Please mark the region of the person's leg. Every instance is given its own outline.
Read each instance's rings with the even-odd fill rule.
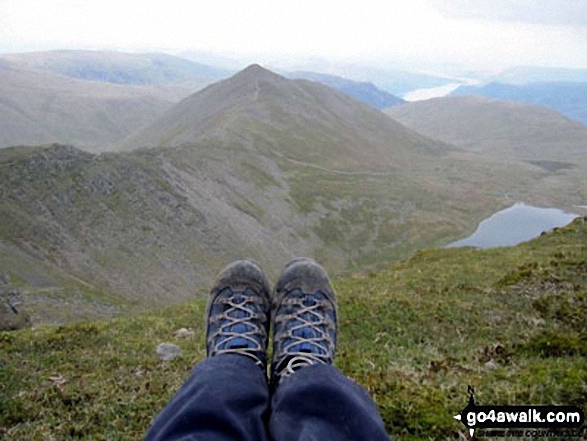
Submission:
[[[250,358],[232,354],[222,354],[205,360],[196,367],[190,377],[178,392],[157,417],[147,435],[145,440],[235,440],[249,440],[254,441],[267,439],[266,430],[267,415],[269,404],[269,392],[265,373]]]
[[[273,296],[272,317],[274,324],[274,360],[272,366],[272,383],[273,393],[269,430],[271,439],[278,441],[314,440],[331,439],[339,441],[380,440],[389,441],[383,422],[373,401],[362,387],[346,377],[332,366],[335,354],[336,342],[337,314],[335,294],[324,269],[314,262],[307,259],[298,259],[287,265],[278,282]]]
[[[221,273],[210,294],[207,311],[207,350],[208,358],[197,366],[188,380],[157,417],[146,436],[146,440],[214,440],[263,441],[268,438],[266,430],[269,406],[269,390],[266,377],[267,349],[270,302],[269,288],[265,276],[255,263],[248,261],[238,261],[229,266]]]
[[[272,398],[272,409],[270,423],[270,432],[272,440],[316,440],[331,439],[339,441],[380,440],[390,441],[383,422],[374,403],[366,391],[360,386],[329,365],[317,364],[302,368],[283,381],[277,388]]]

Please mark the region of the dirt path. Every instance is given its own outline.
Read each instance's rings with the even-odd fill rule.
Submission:
[[[289,162],[308,167],[335,174],[344,175],[373,176],[372,177],[388,176],[392,176],[396,172],[383,172],[361,171],[347,171],[334,169],[330,169],[325,167],[290,158],[280,153],[276,152],[271,152],[281,158]]]

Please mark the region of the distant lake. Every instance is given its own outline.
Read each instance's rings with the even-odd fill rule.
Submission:
[[[460,86],[464,84],[460,83],[450,83],[445,85],[435,87],[418,89],[407,93],[402,96],[404,100],[409,102],[416,101],[426,100],[432,98],[445,96],[457,89]]]
[[[448,95],[462,85],[476,85],[480,83],[479,80],[470,78],[454,78],[459,82],[453,82],[440,86],[417,89],[406,93],[401,97],[408,102],[425,100],[438,97],[443,97]]]
[[[447,245],[449,247],[473,246],[480,248],[492,248],[504,246],[512,246],[539,236],[542,232],[557,227],[565,226],[578,216],[572,213],[567,213],[559,209],[551,208],[540,208],[526,205],[522,203],[517,203],[511,207],[496,213],[481,222],[475,232],[470,236]]]

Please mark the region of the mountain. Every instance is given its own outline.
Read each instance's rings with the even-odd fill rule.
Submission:
[[[72,50],[7,54],[0,55],[0,122],[3,128],[0,138],[0,148],[15,145],[30,145],[58,142],[72,144],[93,152],[111,150],[115,144],[152,121],[168,107],[205,86],[229,75],[228,71],[165,54],[136,54],[106,51],[76,51]]]
[[[40,70],[78,79],[132,85],[162,85],[181,84],[193,91],[201,88],[208,84],[228,76],[230,72],[225,70],[202,64],[163,53],[147,53],[141,54],[106,51],[59,50],[57,51],[35,52],[1,55],[0,59],[18,68]]]
[[[130,134],[153,120],[167,108],[185,96],[185,91],[166,86],[131,86],[92,81],[78,80],[42,71],[18,68],[8,63],[1,63],[0,71],[0,147],[19,145],[30,145],[55,142],[72,143],[82,148],[93,151],[101,151],[109,149],[116,143]]]
[[[404,103],[404,100],[379,89],[373,83],[367,82],[361,82],[349,80],[338,76],[324,74],[312,72],[298,71],[287,75],[289,78],[304,79],[320,83],[336,89],[353,98],[366,103],[372,107],[378,109],[382,109],[392,107]]]
[[[512,85],[496,83],[492,83],[482,86],[461,86],[450,95],[480,95],[495,99],[521,102],[546,106],[551,108],[563,114],[568,117],[587,125],[587,81],[585,82],[535,83],[524,85]]]
[[[210,86],[176,104],[145,129],[134,134],[119,146],[129,150],[142,147],[170,147],[201,142],[229,145],[239,144],[247,149],[302,162],[349,171],[356,170],[385,171],[401,166],[418,154],[444,154],[449,147],[433,141],[407,129],[369,106],[358,102],[321,84],[303,80],[289,80],[257,65],[252,65],[233,77]]]
[[[402,97],[409,92],[419,89],[443,86],[452,83],[458,83],[463,81],[448,75],[415,71],[388,64],[383,66],[371,63],[370,64],[337,62],[329,62],[322,60],[315,60],[309,59],[303,62],[288,67],[289,72],[319,72],[323,74],[341,77],[352,81],[373,83],[379,89],[398,97]]]
[[[67,320],[69,316],[108,314],[132,305],[136,308],[163,304],[192,296],[194,288],[210,281],[211,273],[226,261],[246,254],[261,260],[291,258],[295,254],[311,253],[307,242],[318,239],[309,231],[305,240],[294,240],[303,233],[295,225],[298,218],[279,195],[280,189],[261,181],[268,194],[255,189],[255,185],[220,164],[208,171],[189,168],[198,164],[186,164],[183,168],[175,167],[172,161],[151,150],[130,155],[116,154],[94,155],[71,147],[56,145],[36,148],[9,148],[0,150],[0,266],[24,287],[26,301],[37,306],[33,311],[36,322],[46,320]],[[256,208],[262,204],[279,211],[277,215],[265,214]],[[53,308],[47,305],[51,298],[63,299]],[[278,218],[281,223],[270,226],[272,218]],[[270,197],[275,193],[279,194],[275,201]]]
[[[376,87],[396,96],[401,97],[407,93],[419,89],[443,86],[450,83],[460,82],[459,81],[441,74],[432,74],[389,67],[379,67],[371,65],[356,64],[326,64],[318,62],[297,70],[306,71],[321,72],[342,77],[361,82],[372,82]]]
[[[32,312],[37,321],[52,315],[54,321],[64,314],[99,314],[116,308],[153,306],[185,298],[201,285],[209,282],[219,267],[231,259],[247,256],[257,259],[274,275],[285,261],[298,255],[315,256],[338,272],[379,262],[403,254],[423,243],[466,227],[459,219],[459,204],[440,206],[449,193],[463,198],[466,194],[449,188],[449,182],[418,182],[453,148],[414,133],[377,111],[326,86],[303,80],[290,80],[253,65],[229,79],[210,86],[170,108],[158,120],[126,141],[132,152],[95,155],[65,145],[0,149],[0,258],[14,280],[21,280],[27,300],[39,306]],[[71,308],[62,306],[47,310],[47,288],[69,300]],[[501,205],[480,195],[484,210]],[[95,300],[95,292],[110,293]]]
[[[492,77],[492,82],[503,83],[513,85],[527,85],[531,83],[573,82],[587,83],[587,69],[575,69],[551,67],[518,66],[506,70]]]
[[[425,135],[453,144],[469,151],[485,153],[506,158],[529,160],[573,161],[583,158],[587,155],[587,127],[545,107],[509,102],[497,101],[482,97],[468,96],[438,98],[406,104],[386,110],[387,114],[404,125]]]
[[[421,250],[411,258],[366,274],[334,280],[338,303],[339,320],[336,366],[346,375],[369,390],[392,438],[410,441],[427,440],[464,439],[465,427],[453,418],[468,403],[467,384],[473,384],[485,403],[524,405],[531,403],[560,403],[577,406],[586,412],[587,374],[587,218],[577,218],[571,225],[516,247],[480,251],[469,248]],[[141,439],[153,418],[187,378],[196,363],[204,359],[206,286],[190,301],[142,314],[106,320],[43,327],[0,334],[0,359],[2,366],[0,427],[14,440],[57,439]],[[163,363],[156,355],[156,346],[169,341],[182,348],[182,356]],[[191,327],[193,334],[183,339],[174,331]]]
[[[59,322],[157,307],[188,298],[205,286],[228,261],[247,256],[260,262],[272,278],[290,258],[302,255],[317,258],[336,275],[377,267],[431,244],[442,245],[473,230],[481,219],[510,204],[507,194],[530,203],[562,206],[585,203],[585,168],[581,165],[552,174],[538,165],[467,156],[463,150],[418,134],[376,110],[326,86],[304,80],[290,80],[254,65],[230,78],[207,87],[166,110],[160,118],[123,142],[128,151],[93,154],[62,145],[0,149],[0,264],[30,307],[33,323]]]
[[[423,137],[390,120],[379,112],[323,85],[303,80],[289,80],[256,65],[252,65],[233,77],[210,86],[175,105],[149,126],[121,143],[121,147],[128,149],[143,147],[170,147],[201,142],[229,145],[239,144],[244,148],[307,163],[349,171],[356,170],[389,171],[389,167],[398,167],[414,153],[443,154],[448,147]]]

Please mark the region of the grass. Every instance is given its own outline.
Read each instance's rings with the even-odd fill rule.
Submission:
[[[587,162],[552,175],[532,165],[485,159],[455,151],[449,159],[427,154],[405,167],[366,162],[363,166],[350,167],[339,154],[317,159],[314,155],[326,152],[334,141],[327,136],[319,144],[309,143],[300,151],[288,147],[314,136],[268,128],[261,121],[244,125],[237,138],[199,140],[193,144],[169,149],[147,149],[130,153],[94,156],[65,146],[0,150],[0,267],[28,282],[41,268],[54,283],[60,273],[63,279],[74,276],[96,287],[120,294],[123,299],[151,308],[186,298],[197,288],[206,286],[227,258],[246,255],[259,259],[269,274],[275,275],[291,255],[310,255],[321,261],[333,275],[347,275],[360,271],[380,269],[425,247],[439,246],[470,234],[481,220],[517,200],[539,206],[571,207],[587,200],[584,176]],[[45,314],[43,323],[59,321],[68,314]],[[38,283],[22,286],[24,291],[34,292]],[[13,262],[14,250],[26,255]],[[45,294],[37,297],[40,305],[43,299],[51,300]],[[280,262],[283,248],[288,255]],[[407,159],[397,156],[398,165]]]
[[[347,274],[352,271],[368,269],[378,269],[388,262],[405,258],[416,250],[442,241],[446,242],[456,234],[464,235],[468,230],[474,230],[478,222],[508,204],[492,196],[474,191],[460,193],[447,183],[431,186],[421,184],[426,179],[419,175],[408,177],[396,172],[390,175],[340,174],[313,169],[284,161],[281,165],[291,189],[290,193],[297,211],[304,215],[312,215],[318,218],[314,231],[331,253],[320,250],[316,251],[318,257],[323,257],[328,264],[332,255],[342,252],[349,260],[348,264],[339,270],[339,274]],[[486,180],[487,170],[478,173]]]
[[[426,250],[380,271],[334,281],[339,296],[340,330],[337,366],[367,389],[376,401],[389,432],[401,440],[453,439],[465,428],[451,418],[467,404],[467,385],[475,386],[478,404],[573,404],[587,408],[587,334],[584,324],[587,320],[587,222],[582,217],[569,226],[517,247],[480,251],[469,248]],[[140,439],[152,420],[187,377],[194,364],[205,357],[203,327],[204,299],[133,317],[33,329],[0,334],[0,438],[15,440],[46,439]],[[157,344],[168,341],[181,345],[184,354],[171,362],[162,362],[154,355]],[[194,336],[177,340],[171,333],[180,327],[194,327]]]

